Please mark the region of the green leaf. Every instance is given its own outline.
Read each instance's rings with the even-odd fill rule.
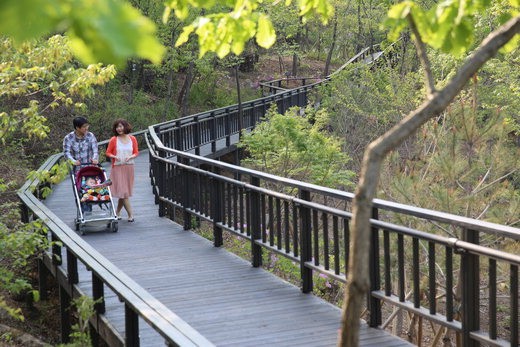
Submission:
[[[415,5],[413,2],[409,1],[404,1],[402,2],[397,4],[391,7],[388,12],[388,18],[395,19],[405,19],[408,14],[410,14],[410,13],[412,9]]]
[[[137,10],[126,3],[115,0],[94,0],[89,2],[78,1],[80,6],[74,6],[71,14],[72,25],[67,32],[71,39],[72,49],[83,62],[88,63],[102,62],[123,65],[128,57],[137,56],[150,60],[154,63],[159,63],[164,52],[164,48],[155,36],[155,25],[147,18],[141,15]]]
[[[0,34],[7,35],[19,42],[39,37],[49,33],[53,30],[65,14],[63,10],[58,4],[58,0],[2,0],[0,3]]]
[[[261,47],[265,48],[269,48],[275,43],[276,39],[276,34],[273,26],[271,22],[267,16],[260,14],[258,20],[258,27],[257,32],[256,41]]]
[[[177,47],[183,44],[188,41],[189,37],[189,36],[195,29],[196,28],[192,25],[189,25],[184,27],[182,32],[177,40],[175,44],[175,47]]]

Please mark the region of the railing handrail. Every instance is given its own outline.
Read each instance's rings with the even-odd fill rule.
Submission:
[[[74,231],[62,221],[51,211],[33,194],[32,189],[40,183],[38,177],[26,181],[17,193],[22,202],[34,213],[65,246],[108,286],[143,319],[164,338],[169,342],[181,346],[210,346],[213,344],[155,298],[129,277],[120,270],[85,241]],[[62,158],[64,154],[55,154],[48,158],[39,170],[48,170]],[[99,144],[103,145],[104,141]]]
[[[411,228],[371,218],[370,222],[372,226],[380,229],[392,231],[427,241],[431,241],[441,245],[449,246],[455,249],[464,250],[473,254],[486,256],[490,258],[507,262],[516,265],[520,265],[520,255],[516,255],[487,247],[473,244],[453,237],[447,237],[421,231]],[[351,219],[353,214],[333,207],[330,207],[271,190],[240,181],[227,177],[221,177],[215,173],[180,163],[175,160],[160,157],[154,150],[151,154],[154,158],[174,165],[193,172],[210,177],[217,178],[252,191],[256,191],[289,201],[291,201],[299,205],[311,207],[317,210],[321,209],[335,215]],[[209,159],[206,163],[223,168],[229,168],[229,164],[218,166],[221,162]],[[253,177],[254,170],[240,172]],[[169,152],[174,150],[159,146],[159,149]],[[302,187],[298,187],[305,190],[310,190]],[[153,133],[150,133],[151,137],[154,137]],[[344,278],[340,281],[346,282]]]
[[[471,218],[443,212],[413,206],[381,199],[373,199],[373,206],[377,208],[389,211],[407,214],[416,217],[439,222],[450,223],[469,229],[497,235],[517,240],[520,240],[520,229],[513,227],[484,221],[476,220]],[[273,182],[281,183],[293,187],[319,193],[335,198],[340,198],[349,201],[353,201],[354,197],[353,193],[347,192],[332,188],[325,187],[288,178],[278,176],[212,159],[186,152],[166,147],[157,135],[153,126],[149,126],[148,132],[157,148],[173,155],[196,161],[202,164],[207,164],[232,171],[236,173],[249,175]]]

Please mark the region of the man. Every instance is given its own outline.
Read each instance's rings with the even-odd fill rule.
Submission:
[[[63,142],[63,150],[65,158],[76,166],[87,163],[98,164],[98,147],[97,140],[94,134],[88,131],[89,127],[88,120],[84,117],[75,117],[73,121],[74,130],[65,136]]]
[[[65,136],[63,142],[63,152],[66,159],[74,165],[74,172],[77,172],[82,164],[90,163],[94,164],[98,164],[98,147],[97,140],[94,134],[88,131],[89,127],[88,120],[82,116],[73,118],[73,124],[74,130]],[[92,206],[86,203],[82,203],[82,208],[83,212],[92,212]]]

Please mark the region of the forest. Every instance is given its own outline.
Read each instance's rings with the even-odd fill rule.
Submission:
[[[313,93],[312,104],[304,110],[280,115],[273,109],[255,131],[245,135],[240,145],[247,154],[242,164],[265,172],[356,193],[359,214],[356,226],[363,230],[363,201],[373,197],[520,228],[520,53],[520,4],[519,0],[477,1],[420,1],[326,0],[292,2],[266,1],[165,1],[142,0],[94,2],[80,1],[70,8],[55,0],[44,6],[37,0],[23,2],[5,1],[0,6],[0,215],[0,344],[19,346],[23,331],[53,345],[58,344],[59,331],[51,302],[39,302],[35,282],[34,258],[48,245],[41,235],[42,223],[21,224],[16,192],[48,156],[61,151],[63,137],[72,130],[72,119],[79,114],[87,117],[99,141],[109,139],[113,120],[125,117],[137,132],[157,123],[262,97],[262,82],[303,77],[318,81],[334,75]],[[485,50],[489,37],[508,23],[506,38],[478,63],[480,68],[463,80],[456,80],[473,54]],[[440,105],[403,134],[392,130],[412,119],[437,96],[450,89],[455,79],[459,90],[439,101]],[[344,308],[354,302],[354,290],[323,283],[321,296]],[[375,64],[343,65],[364,48],[375,46],[382,56]],[[490,237],[481,244],[520,255],[519,242]],[[444,230],[443,236],[455,237],[452,230]],[[378,152],[371,157],[368,148]]]

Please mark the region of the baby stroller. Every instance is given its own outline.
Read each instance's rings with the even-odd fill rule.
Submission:
[[[105,169],[99,165],[85,164],[82,163],[78,171],[73,167],[70,173],[77,210],[77,216],[74,221],[75,223],[75,230],[84,235],[86,231],[86,227],[97,227],[102,226],[113,232],[117,232],[118,228],[118,221],[114,206],[112,202],[112,198],[109,186],[111,182],[107,179]]]

